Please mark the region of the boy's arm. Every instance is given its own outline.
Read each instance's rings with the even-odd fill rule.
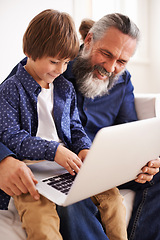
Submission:
[[[70,124],[72,139],[72,144],[71,148],[77,155],[81,150],[85,149],[89,149],[90,148],[92,143],[91,141],[85,132],[85,131],[80,120],[79,114],[77,106],[77,100],[75,91],[73,88],[72,93],[71,109],[70,112],[70,120],[71,124]]]
[[[89,149],[84,149],[80,151],[78,155],[78,157],[81,159],[82,163],[85,159],[89,151]]]

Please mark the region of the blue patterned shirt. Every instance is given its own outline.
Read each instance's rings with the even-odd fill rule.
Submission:
[[[48,141],[36,136],[38,124],[37,107],[37,97],[41,90],[40,86],[26,71],[19,62],[17,73],[1,84],[0,89],[0,140],[11,150],[16,154],[18,159],[30,159],[41,160],[39,159],[53,160],[59,143],[55,141]],[[76,97],[74,89],[71,83],[66,80],[63,76],[61,76],[54,80],[54,117],[55,123],[59,137],[67,147],[77,154],[81,149],[90,148],[91,142],[85,133],[80,121],[78,111],[76,105]]]
[[[7,209],[10,198],[10,196],[9,196],[4,192],[0,189],[0,209],[4,209],[3,210]],[[15,157],[15,156],[6,146],[1,143],[0,144],[0,161],[7,157],[7,156],[11,156]]]
[[[41,90],[40,86],[25,70],[21,63],[19,63],[18,68],[15,75],[14,75],[5,81],[0,85],[0,141],[16,154],[17,158],[21,160],[25,159],[36,160],[44,159],[52,161],[54,160],[55,154],[59,143],[55,141],[48,141],[36,136],[38,126],[37,105],[37,97]],[[54,87],[54,119],[59,138],[61,139],[65,146],[77,154],[83,149],[89,149],[91,145],[91,142],[84,130],[80,121],[77,106],[76,94],[72,84],[62,76],[60,76],[53,81]]]

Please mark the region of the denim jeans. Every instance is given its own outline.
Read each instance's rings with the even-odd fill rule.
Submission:
[[[123,185],[119,186],[120,189],[131,189],[136,192],[132,215],[128,227],[128,236],[129,240],[160,240],[160,173],[157,173],[151,182],[143,184],[139,184],[133,181],[130,182]],[[97,209],[94,205],[90,198],[82,201],[67,207],[57,207],[58,214],[60,215],[61,221],[61,233],[64,240],[108,240],[108,239],[101,225],[100,220],[97,216]]]
[[[133,181],[123,185],[119,187],[122,188],[128,188],[133,190],[136,192],[133,209],[132,215],[128,226],[128,239],[131,240],[160,240],[160,173],[159,173],[154,176],[154,177],[152,181],[144,184],[140,184],[136,183]]]
[[[63,207],[57,206],[57,211],[60,217],[60,231],[64,240],[109,240],[105,233],[99,220],[97,217],[98,210],[90,198],[85,200],[84,200],[74,204],[67,207]]]

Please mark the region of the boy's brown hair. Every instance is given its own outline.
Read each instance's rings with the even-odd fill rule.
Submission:
[[[74,59],[77,55],[79,50],[79,42],[75,28],[74,22],[69,14],[52,9],[48,9],[43,11],[34,17],[29,24],[27,29],[23,37],[23,51],[27,56],[31,57],[35,61],[37,58],[41,58],[45,56],[54,57],[58,56],[60,60],[61,59],[65,59],[69,58],[70,60]]]

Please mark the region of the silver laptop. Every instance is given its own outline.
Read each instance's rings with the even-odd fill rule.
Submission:
[[[160,119],[156,118],[151,118],[153,119],[142,120],[101,129],[97,134],[94,140],[90,150],[80,170],[75,179],[71,179],[72,183],[70,185],[70,177],[73,178],[66,170],[54,162],[44,161],[30,165],[30,167],[38,181],[39,181],[36,187],[39,193],[43,195],[52,201],[59,205],[66,206],[94,195],[119,185],[134,179],[141,171],[141,169],[147,162],[160,156]],[[65,179],[64,188],[67,190],[63,190],[60,181]]]

